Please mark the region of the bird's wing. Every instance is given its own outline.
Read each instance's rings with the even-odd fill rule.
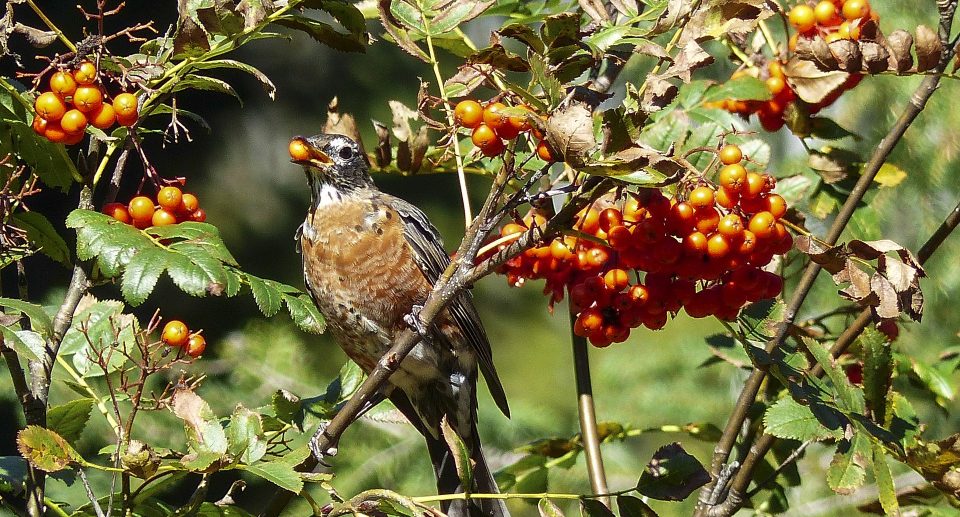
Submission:
[[[450,259],[443,247],[439,233],[420,209],[401,199],[389,195],[389,204],[399,215],[404,225],[404,235],[408,244],[415,250],[414,257],[419,267],[431,285],[435,284],[450,263]],[[462,330],[477,354],[479,366],[494,400],[503,413],[509,417],[509,409],[505,393],[494,366],[490,344],[473,302],[470,291],[465,291],[449,304],[448,309],[456,323]]]

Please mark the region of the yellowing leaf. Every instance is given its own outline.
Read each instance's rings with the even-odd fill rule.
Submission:
[[[900,184],[907,177],[907,173],[902,169],[895,165],[885,162],[875,176],[874,181],[884,188],[894,187]]]

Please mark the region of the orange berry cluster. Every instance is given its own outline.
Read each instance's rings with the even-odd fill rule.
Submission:
[[[199,200],[194,194],[184,193],[178,188],[171,185],[160,189],[157,195],[156,206],[153,199],[142,195],[134,197],[127,205],[120,203],[108,203],[102,208],[104,213],[125,224],[131,224],[137,228],[142,229],[152,226],[164,226],[186,221],[204,222],[206,218],[205,211],[199,207]]]
[[[790,38],[788,46],[791,52],[795,49],[799,38],[812,38],[819,34],[829,43],[841,39],[856,40],[860,38],[861,27],[868,19],[878,20],[877,14],[871,10],[867,0],[822,0],[815,3],[801,3],[792,8],[788,15],[791,25],[799,31]],[[777,131],[785,125],[784,115],[790,103],[798,98],[786,80],[782,63],[777,60],[770,60],[766,72],[756,68],[736,71],[730,78],[734,79],[751,74],[763,80],[774,98],[764,101],[723,100],[707,104],[746,117],[756,113],[761,126],[768,131]],[[814,114],[831,105],[846,91],[856,87],[862,79],[862,74],[851,74],[846,82],[818,103],[807,107],[809,113]]]
[[[859,40],[862,26],[867,20],[879,21],[879,17],[877,13],[871,10],[868,0],[822,0],[815,3],[801,3],[793,7],[788,15],[789,22],[798,32],[792,36],[789,42],[789,47],[791,51],[795,50],[799,38],[804,37],[809,38],[819,34],[829,43],[841,39]]]
[[[83,61],[72,72],[56,71],[49,80],[49,90],[39,95],[35,102],[35,116],[32,126],[35,132],[53,142],[60,142],[70,145],[80,142],[88,125],[104,130],[108,129],[116,123],[125,126],[133,125],[139,117],[137,99],[132,93],[121,93],[113,97],[112,102],[104,102],[104,92],[98,84],[98,70],[92,62]]]
[[[572,228],[585,236],[561,235],[548,244],[527,250],[500,267],[511,285],[518,286],[526,279],[546,279],[545,293],[551,295],[551,305],[564,297],[565,290],[569,292],[571,311],[577,315],[574,332],[599,347],[628,339],[631,329],[641,325],[654,330],[664,327],[670,315],[683,309],[694,318],[713,316],[732,321],[746,303],[777,296],[783,287],[782,277],[760,269],[792,247],[792,237],[779,220],[788,210],[784,199],[771,191],[776,181],[769,175],[746,171],[741,163],[742,151],[735,145],[726,145],[720,152],[719,189],[699,179],[671,199],[654,189],[603,196],[578,214]],[[542,213],[532,212],[521,222],[509,222],[501,228],[501,250],[513,237],[546,220]]]
[[[471,129],[471,140],[484,156],[493,157],[502,154],[506,147],[504,140],[511,140],[517,138],[521,133],[530,132],[536,140],[536,153],[543,160],[549,162],[555,161],[555,154],[537,129],[532,127],[526,116],[520,115],[506,115],[503,111],[509,107],[498,101],[482,105],[477,101],[468,99],[460,102],[455,106],[454,113],[455,122],[458,126]],[[515,107],[524,111],[531,111],[528,106],[522,105]]]
[[[202,355],[205,350],[206,344],[205,338],[198,332],[192,334],[187,326],[182,322],[178,320],[172,320],[164,325],[161,336],[161,340],[169,346],[176,347],[183,347],[187,355],[196,358]]]

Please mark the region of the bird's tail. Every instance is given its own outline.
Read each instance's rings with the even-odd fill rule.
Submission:
[[[429,452],[436,476],[438,493],[443,494],[463,493],[464,489],[457,471],[452,454],[446,443],[441,439],[435,439],[428,436],[427,439]],[[451,517],[510,517],[503,499],[467,499],[441,502],[441,510]],[[477,438],[477,432],[474,425],[472,436],[473,481],[470,493],[499,493],[498,487],[488,466]]]

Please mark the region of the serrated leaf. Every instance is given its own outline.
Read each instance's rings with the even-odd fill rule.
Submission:
[[[802,340],[807,349],[823,368],[833,385],[842,408],[850,412],[861,414],[866,410],[862,391],[850,382],[842,368],[833,360],[825,346],[821,343],[805,336]]]
[[[764,82],[756,78],[748,76],[744,76],[730,81],[712,86],[705,91],[702,98],[702,102],[711,102],[725,100],[756,100],[760,101],[772,99],[772,95]]]
[[[17,353],[21,357],[25,360],[31,361],[40,360],[46,355],[45,341],[41,335],[35,332],[26,330],[13,330],[7,327],[0,327],[3,337],[7,342],[7,346],[12,347]]]
[[[287,294],[283,294],[283,299],[288,309],[291,318],[298,327],[307,332],[318,334],[323,333],[326,327],[325,320],[316,307],[311,299],[306,295],[292,296]]]
[[[72,463],[82,461],[81,457],[69,444],[66,440],[54,431],[35,425],[30,425],[17,434],[17,444],[20,454],[35,468],[48,472],[56,472],[62,470]]]
[[[178,288],[190,295],[200,297],[205,296],[212,284],[209,276],[202,267],[192,261],[191,258],[181,254],[166,254],[169,258],[167,265],[167,274]]]
[[[288,391],[281,389],[274,393],[271,401],[275,416],[282,421],[292,423],[297,421],[299,426],[302,422],[302,415],[303,405],[300,398]]]
[[[178,81],[171,91],[176,92],[191,89],[216,92],[232,96],[238,100],[242,106],[243,102],[236,91],[230,84],[223,80],[207,76],[192,74]]]
[[[144,302],[153,291],[160,276],[166,269],[166,265],[169,258],[167,252],[157,248],[147,248],[134,255],[126,266],[122,277],[121,290],[125,300],[132,306],[137,306]]]
[[[303,482],[299,475],[289,463],[278,461],[271,462],[262,462],[252,465],[247,465],[243,469],[274,484],[293,493],[298,494],[303,490]]]
[[[270,99],[275,99],[276,87],[266,74],[255,67],[246,63],[230,59],[222,59],[218,60],[199,61],[193,66],[198,69],[207,69],[224,68],[240,70],[253,76],[259,82]]]
[[[791,398],[782,398],[768,408],[764,415],[764,426],[766,432],[779,438],[790,439],[801,441],[814,440],[820,441],[828,439],[840,439],[844,436],[842,427],[830,428],[825,427],[809,407],[798,403]]]
[[[265,316],[270,317],[276,314],[279,310],[281,305],[282,297],[281,293],[270,287],[269,283],[265,280],[249,274],[245,274],[246,281],[250,287],[258,307]]]
[[[211,253],[213,247],[205,245],[202,241],[189,240],[172,244],[168,248],[174,252],[184,255],[198,268],[202,271],[205,277],[204,291],[201,295],[208,293],[218,295],[222,293],[227,281],[225,268],[218,257]]]
[[[878,497],[882,507],[886,515],[900,516],[900,514],[895,483],[887,460],[887,456],[883,446],[878,443],[874,443],[873,448],[873,469],[874,475],[878,489]]]
[[[262,422],[259,415],[239,405],[232,415],[226,431],[226,436],[228,444],[228,451],[243,462],[249,464],[253,463],[261,459],[267,453],[267,444],[263,435]]]
[[[870,442],[864,433],[858,432],[849,440],[841,443],[828,469],[827,480],[831,489],[840,494],[849,494],[862,485],[865,479],[864,462],[869,458],[870,450]]]
[[[873,328],[867,327],[858,340],[863,351],[863,383],[866,406],[875,422],[881,425],[885,425],[886,421],[887,395],[891,385],[894,366],[891,346],[885,335]]]
[[[89,419],[95,400],[91,398],[83,398],[72,400],[62,405],[52,407],[48,410],[47,417],[47,427],[60,435],[66,440],[71,443],[75,443],[79,438]]]
[[[16,299],[0,297],[0,307],[4,307],[15,310],[23,314],[30,320],[31,328],[45,337],[52,335],[53,323],[50,317],[41,306],[20,300]]]
[[[11,220],[14,225],[26,231],[27,239],[43,253],[53,260],[67,267],[71,266],[71,255],[66,243],[46,217],[39,212],[18,212],[11,215]]]
[[[329,24],[301,16],[288,14],[274,21],[274,23],[304,32],[315,40],[337,50],[348,52],[365,52],[365,38],[361,35],[346,34],[339,32]],[[403,2],[392,2],[398,4]]]

